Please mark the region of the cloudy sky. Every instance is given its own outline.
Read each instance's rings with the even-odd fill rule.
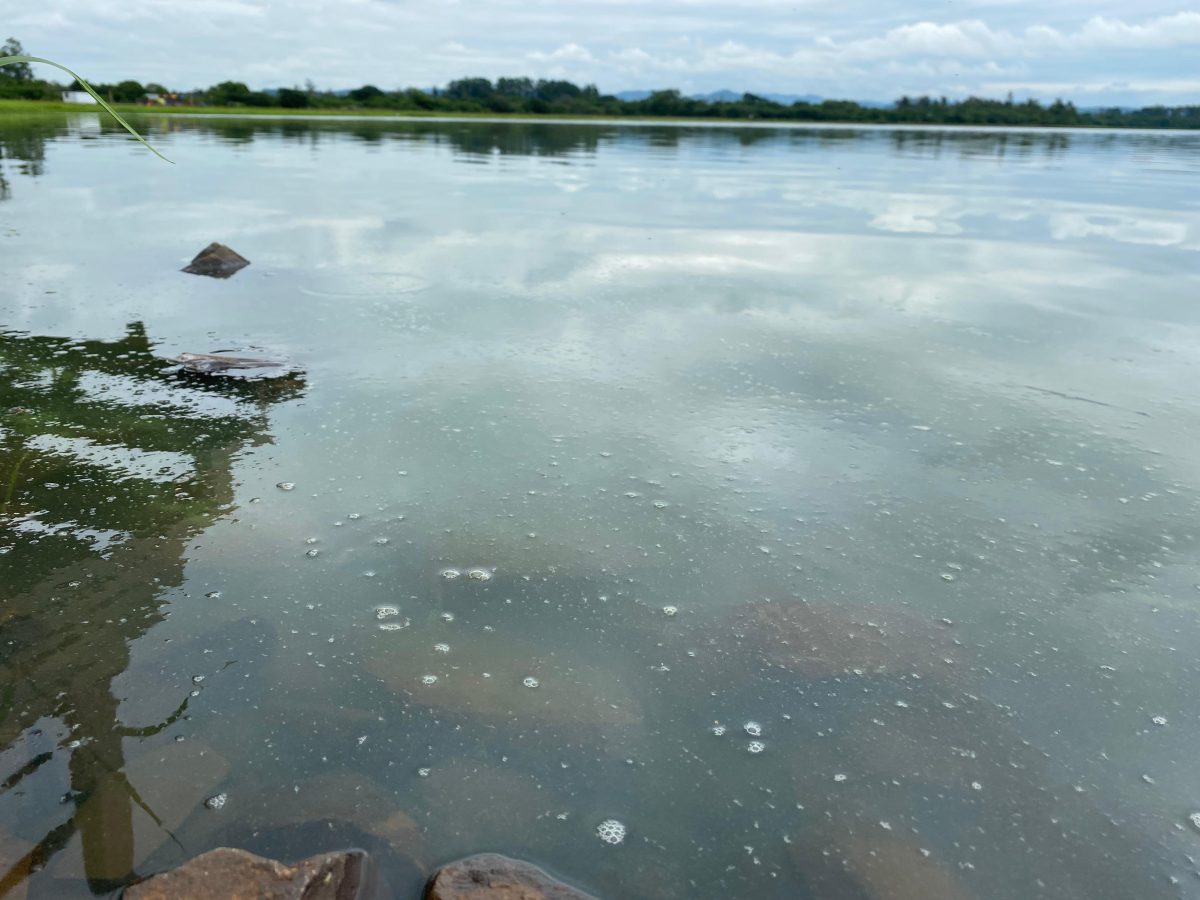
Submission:
[[[595,83],[604,91],[675,86],[689,93],[729,89],[885,100],[908,94],[1066,97],[1080,104],[1200,103],[1200,6],[1153,0],[679,0],[149,0],[0,0],[0,29],[20,39],[28,52],[62,60],[93,80],[112,81],[128,77],[184,89],[235,78],[258,88],[302,83],[309,78],[322,87],[435,85],[460,76],[532,75]]]

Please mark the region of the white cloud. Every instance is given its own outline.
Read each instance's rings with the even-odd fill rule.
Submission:
[[[527,54],[527,58],[536,61],[562,62],[566,61],[589,62],[593,60],[592,54],[584,47],[572,42],[562,45],[550,52],[533,51]]]
[[[1076,46],[1096,48],[1158,48],[1200,46],[1200,11],[1189,11],[1150,20],[1142,24],[1129,24],[1120,20],[1096,17],[1088,21],[1080,31],[1068,40]]]
[[[877,0],[704,0],[576,0],[567,8],[558,0],[426,0],[200,0],[127,0],[102,4],[92,0],[44,0],[35,7],[6,15],[7,27],[32,52],[60,59],[97,81],[129,77],[187,88],[233,77],[263,88],[312,80],[327,87],[432,85],[463,76],[554,75],[606,89],[678,87],[688,93],[719,88],[888,100],[902,93],[959,95],[984,92],[1003,82],[1014,90],[1079,92],[1094,102],[1121,102],[1129,97],[1164,102],[1200,102],[1194,62],[1200,43],[1200,9],[1182,10],[1171,0],[965,0],[950,8],[941,0],[904,0],[881,9]],[[965,13],[946,19],[947,8]]]

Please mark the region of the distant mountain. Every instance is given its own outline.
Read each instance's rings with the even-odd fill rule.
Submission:
[[[784,105],[790,105],[798,101],[810,103],[820,103],[826,98],[811,94],[798,95],[792,94],[751,92],[757,96]],[[695,93],[688,96],[693,99],[706,101],[711,103],[740,101],[745,93],[726,89],[705,93]],[[617,92],[615,96],[620,100],[633,102],[648,98],[654,92],[650,90],[636,89]],[[882,107],[890,104],[859,101],[862,106]]]
[[[801,95],[773,93],[767,93],[749,92],[761,98],[785,105],[790,105],[795,102],[800,101],[810,103],[820,103],[824,98],[820,96],[811,94]],[[745,92],[737,92],[728,89],[724,89],[705,94],[694,94],[690,96],[694,99],[698,99],[710,102],[733,102],[741,100]]]

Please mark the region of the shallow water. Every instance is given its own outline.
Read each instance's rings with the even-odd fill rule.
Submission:
[[[355,844],[371,850],[398,896],[413,896],[433,866],[481,850],[521,855],[608,898],[1143,898],[1200,896],[1197,652],[1200,648],[1200,307],[1200,134],[737,128],[494,123],[160,120],[144,123],[177,166],[166,166],[89,114],[0,121],[0,896],[87,897],[228,843],[287,859]],[[166,368],[175,353],[225,350],[288,360],[298,371],[271,379],[182,377]],[[211,240],[226,242],[253,262],[227,282],[177,272]]]

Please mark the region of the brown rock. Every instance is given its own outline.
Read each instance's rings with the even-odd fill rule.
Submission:
[[[34,846],[31,842],[12,836],[0,829],[0,896],[7,900],[24,900],[28,895],[28,879],[32,871],[33,858],[30,852]]]
[[[438,871],[427,888],[424,900],[596,900],[592,896],[555,879],[534,865],[497,854],[480,854],[445,866]]]
[[[353,850],[314,856],[289,866],[233,848],[219,848],[203,854],[174,870],[157,875],[127,888],[123,895],[124,900],[354,900],[360,896],[366,858],[364,852]]]
[[[128,759],[121,777],[103,773],[94,779],[87,799],[81,803],[76,816],[77,832],[50,865],[54,878],[87,878],[102,881],[120,881],[170,839],[188,818],[199,811],[215,822],[217,816],[202,809],[205,799],[215,794],[230,770],[226,759],[197,740],[163,745]],[[154,816],[144,814],[135,804],[123,783],[131,785]]]
[[[832,846],[822,847],[818,844],[793,847],[793,855],[815,896],[853,896],[872,900],[971,900],[975,896],[949,868],[902,837],[881,837],[872,840],[849,834]]]
[[[404,646],[404,637],[378,635],[365,667],[392,690],[432,709],[524,724],[533,723],[554,726],[590,726],[606,728],[637,726],[642,722],[642,712],[628,688],[626,673],[578,659],[556,655],[553,648],[512,633],[465,633],[456,639],[452,659],[431,651],[396,650]],[[540,685],[533,688],[523,686],[525,677],[535,677]],[[431,673],[439,679],[432,685],[423,684],[422,677]]]
[[[881,604],[832,605],[777,602],[750,606],[747,624],[751,639],[761,644],[765,656],[771,661],[804,677],[821,678],[850,675],[918,675],[946,677],[953,673],[955,663],[962,655],[949,630],[904,609],[890,608]]]
[[[226,245],[215,242],[209,245],[196,255],[189,265],[183,268],[183,272],[223,279],[231,276],[251,263]]]

